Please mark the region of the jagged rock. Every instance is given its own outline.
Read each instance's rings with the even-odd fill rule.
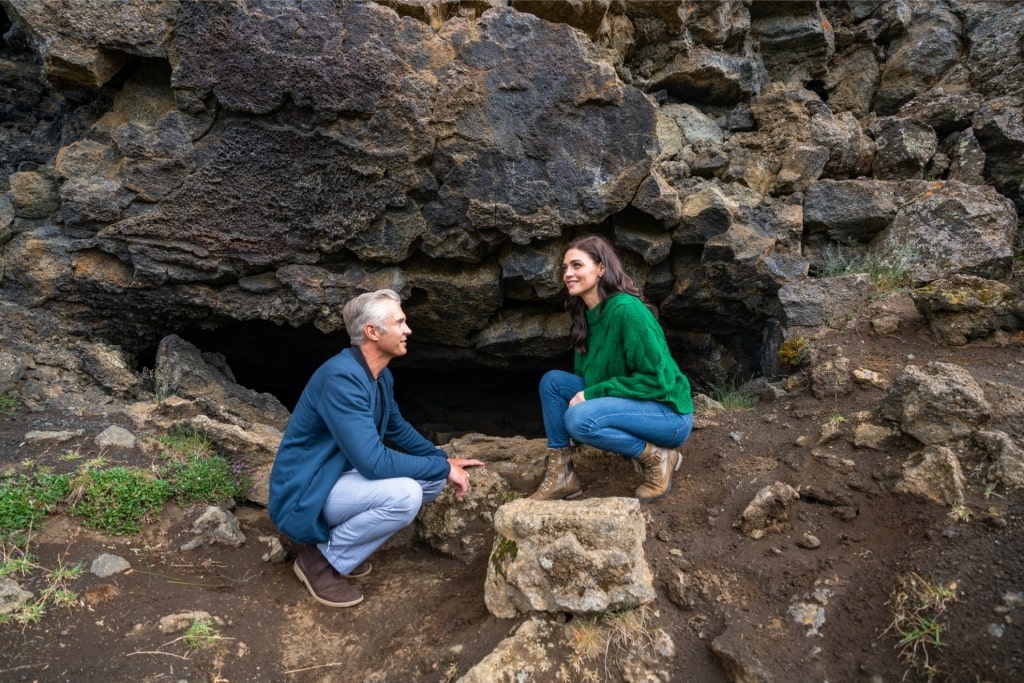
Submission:
[[[504,438],[475,433],[470,433],[451,440],[443,446],[450,457],[478,459],[486,463],[486,469],[500,475],[514,490],[529,493],[536,489],[543,477],[547,447],[545,438],[527,439],[522,437]]]
[[[678,93],[681,100],[708,104],[729,105],[745,100],[758,91],[767,79],[760,64],[751,58],[724,53],[701,46],[696,46],[691,50],[675,54],[672,60],[649,72],[640,72],[650,81],[652,90],[664,89],[671,93]],[[665,3],[667,8],[672,3]]]
[[[993,420],[998,426],[1020,438],[1024,438],[1024,390],[1014,385],[986,380],[981,383],[986,399],[991,407]]]
[[[895,431],[883,426],[867,423],[857,425],[854,430],[854,437],[853,442],[855,447],[860,448],[865,448],[882,451],[886,449],[886,443],[898,435]]]
[[[930,126],[915,120],[893,117],[883,117],[874,122],[870,130],[874,135],[876,151],[873,168],[875,179],[903,179],[922,178],[924,170],[936,151],[938,144],[936,133]]]
[[[938,342],[954,345],[962,345],[972,340],[985,338],[998,330],[1013,332],[1024,328],[1024,296],[1018,291],[1003,283],[969,275],[956,275],[951,278],[933,281],[926,286],[912,291],[911,296],[919,312],[925,316],[932,334]]]
[[[845,180],[829,180],[825,179],[812,184],[807,190],[804,202],[804,224],[811,233],[824,233],[828,239],[847,245],[870,242],[873,237],[891,224],[897,213],[896,195],[892,183],[867,179]]]
[[[145,3],[126,3],[112,13],[108,0],[76,0],[75,12],[68,12],[62,3],[49,0],[9,0],[6,4],[12,9],[21,26],[33,33],[43,47],[42,54],[47,77],[74,87],[97,88],[107,83],[128,61],[127,53],[155,57],[165,55],[165,41],[169,37],[181,0],[157,0]]]
[[[1024,191],[1021,190],[1020,179],[1024,173],[1024,108],[1019,105],[1019,95],[1007,102],[996,101],[982,106],[972,120],[972,128],[985,154],[985,171],[988,184],[992,185],[999,193],[1013,200],[1019,214],[1024,214]]]
[[[954,133],[943,140],[941,149],[950,159],[949,179],[971,184],[984,184],[985,154],[972,129]]]
[[[751,6],[751,32],[757,39],[765,53],[763,63],[772,78],[778,80],[806,81],[825,72],[835,49],[834,37],[831,25],[822,15],[820,7],[813,5],[785,3],[764,3]]]
[[[908,365],[894,381],[881,407],[881,415],[897,424],[900,430],[926,445],[947,443],[963,437],[978,429],[983,429],[991,422],[991,408],[981,387],[965,369],[957,365],[933,361],[924,366]]]
[[[117,447],[118,448],[134,448],[136,443],[135,435],[125,428],[112,424],[95,437],[96,444],[101,448]]]
[[[813,361],[810,370],[811,389],[815,396],[820,399],[841,394],[848,394],[853,388],[850,361],[845,355],[842,348],[822,349]]]
[[[194,523],[191,532],[194,538],[181,546],[181,550],[191,550],[199,547],[216,544],[224,544],[235,548],[245,543],[246,537],[239,527],[239,523],[236,517],[228,511],[215,506],[209,506]]]
[[[1024,449],[1018,446],[1008,434],[1000,431],[978,431],[971,435],[971,443],[974,448],[982,452],[986,461],[990,464],[986,478],[1010,490],[1018,490],[1024,488]]]
[[[126,572],[131,569],[131,565],[127,560],[122,557],[106,553],[104,553],[94,559],[90,566],[90,572],[95,575],[104,578],[114,574]]]
[[[1013,258],[1012,239],[1016,231],[1017,215],[1011,201],[989,187],[969,185],[955,181],[929,183],[909,181],[901,187],[906,196],[891,226],[876,236],[873,246],[884,251],[887,244],[908,245],[912,248],[912,273],[916,282],[925,282],[957,274],[965,274],[992,279],[1004,278],[1010,274]]]
[[[55,182],[44,174],[34,171],[12,173],[8,180],[10,187],[11,199],[16,215],[25,218],[44,218],[56,212],[60,205],[60,200]]]
[[[267,552],[263,554],[262,559],[265,562],[269,562],[273,564],[282,564],[286,561],[287,553],[282,544],[279,536],[260,536],[259,540],[268,546]]]
[[[800,495],[796,489],[781,481],[777,481],[760,489],[741,514],[739,519],[735,522],[734,527],[756,540],[761,538],[767,533],[778,533],[789,527],[789,509],[793,502],[799,499]]]
[[[870,286],[870,278],[866,273],[827,278],[812,278],[792,283],[785,283],[779,288],[778,296],[785,312],[787,325],[793,327],[803,326],[814,327],[827,324],[832,320],[862,309],[867,303]]]
[[[251,423],[262,423],[283,431],[291,414],[272,394],[256,392],[236,383],[232,372],[222,355],[201,352],[197,347],[175,335],[169,335],[161,341],[157,354],[155,376],[157,397],[175,395],[197,402],[221,420],[247,426]]]
[[[4,577],[0,577],[0,615],[7,615],[12,613],[19,609],[26,604],[34,597],[33,593],[21,587],[22,586],[12,579]]]
[[[945,446],[931,445],[904,463],[902,475],[893,488],[897,492],[925,498],[945,506],[963,504],[966,481],[961,469],[960,462],[952,450]]]
[[[887,389],[889,385],[888,380],[878,373],[874,371],[863,368],[856,368],[851,373],[854,382],[860,386]]]
[[[447,487],[435,501],[422,507],[417,516],[417,528],[419,536],[430,546],[441,553],[468,563],[489,552],[494,541],[494,513],[508,498],[511,490],[508,484],[498,472],[485,467],[472,470],[472,484],[466,495],[461,499],[456,498],[451,487]]]
[[[19,355],[6,352],[0,352],[0,393],[6,393],[15,387],[20,380],[24,377],[27,367],[23,358]]]
[[[545,619],[533,617],[518,625],[511,635],[500,642],[495,649],[458,679],[456,683],[518,683],[525,680],[536,680],[549,678],[561,663],[552,659],[550,644],[565,638],[564,627]]]
[[[886,63],[882,70],[879,87],[874,102],[875,109],[882,115],[892,115],[904,104],[937,82],[944,73],[955,64],[962,47],[962,23],[953,10],[945,5],[936,3],[911,4],[912,15],[906,26],[906,33],[896,38],[888,51]]]
[[[647,604],[655,598],[652,577],[643,553],[644,525],[638,500],[630,498],[604,498],[579,502],[516,500],[501,506],[495,515],[495,537],[485,584],[485,601],[490,612],[500,618],[510,618],[533,611],[585,613],[595,613]]]

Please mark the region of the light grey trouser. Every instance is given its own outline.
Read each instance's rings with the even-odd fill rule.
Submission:
[[[323,508],[324,517],[331,528],[329,541],[317,545],[331,565],[341,574],[348,574],[389,538],[414,520],[422,504],[436,499],[444,489],[446,480],[424,481],[405,477],[370,480],[353,470],[342,474],[332,489]]]

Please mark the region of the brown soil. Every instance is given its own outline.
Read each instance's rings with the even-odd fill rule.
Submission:
[[[930,652],[938,681],[1024,681],[1024,572],[1024,506],[1020,493],[986,492],[983,483],[972,477],[968,494],[969,521],[956,520],[945,507],[891,493],[900,466],[919,446],[906,439],[882,451],[853,448],[851,432],[866,411],[875,422],[884,389],[858,387],[848,394],[820,400],[804,389],[748,410],[720,413],[695,432],[685,447],[686,460],[667,499],[643,507],[648,516],[647,560],[654,573],[659,596],[647,625],[664,629],[675,643],[672,681],[724,681],[729,679],[710,645],[717,636],[749,649],[746,660],[757,663],[763,681],[899,681],[908,670],[898,655],[890,598],[900,576],[913,571],[930,580],[956,580],[958,597],[943,614],[945,647]],[[314,603],[286,564],[263,562],[268,546],[259,538],[276,533],[263,508],[246,507],[235,510],[249,542],[237,549],[220,546],[180,551],[198,511],[168,506],[162,518],[137,537],[111,538],[84,530],[69,518],[50,518],[30,546],[38,564],[49,569],[90,562],[104,552],[129,559],[133,570],[101,580],[87,571],[71,585],[82,597],[79,607],[52,609],[36,624],[0,626],[0,681],[450,681],[468,671],[520,622],[491,617],[482,600],[486,558],[466,566],[416,543],[390,546],[373,556],[374,572],[359,582],[367,600],[356,608],[337,610]],[[963,365],[978,379],[1023,385],[1022,344],[946,347],[935,344],[909,302],[898,297],[883,304],[902,318],[901,333],[888,337],[873,335],[866,316],[816,332],[815,346],[841,345],[853,368],[867,368],[892,380],[906,364],[939,360]],[[59,451],[21,444],[27,430],[80,427],[88,433],[103,426],[70,416],[23,412],[13,418],[0,418],[0,464],[21,469],[27,460],[60,468]],[[792,528],[753,541],[732,527],[736,518],[760,488],[784,480],[804,494],[791,511]],[[580,462],[579,470],[589,497],[631,495],[639,477],[618,457]],[[156,628],[162,616],[202,609],[221,621],[221,646],[191,651],[179,633],[162,633]],[[820,588],[829,590],[824,624],[813,634],[790,614],[790,607]],[[844,416],[840,438],[817,445],[820,428],[834,415]],[[806,550],[797,543],[806,532],[820,539],[821,547]],[[994,425],[1019,439],[1019,425]],[[36,593],[43,587],[35,576],[23,584]],[[927,680],[925,673],[911,671],[905,680]],[[624,680],[613,664],[606,680]],[[603,662],[590,666],[604,680]]]

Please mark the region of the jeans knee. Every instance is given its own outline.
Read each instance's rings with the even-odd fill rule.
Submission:
[[[543,395],[554,392],[558,383],[557,378],[559,373],[554,370],[547,370],[541,378],[539,385],[539,391],[541,395]]]

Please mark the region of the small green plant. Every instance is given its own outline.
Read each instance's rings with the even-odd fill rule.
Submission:
[[[712,398],[723,406],[727,410],[748,410],[753,408],[755,400],[755,396],[749,388],[732,384],[725,385],[711,385],[710,389]]]
[[[894,631],[899,639],[896,646],[901,660],[907,668],[919,671],[930,681],[939,673],[938,668],[931,660],[937,650],[945,647],[944,635],[945,627],[941,618],[947,606],[957,598],[957,581],[928,581],[915,572],[899,576],[897,585],[888,602],[893,611],[893,620],[884,633]]]
[[[970,522],[973,514],[969,507],[962,503],[954,503],[951,507],[949,514],[950,517],[959,522],[964,523]]]
[[[76,450],[72,450],[67,452],[60,455],[59,458],[62,461],[73,461],[81,459],[84,456]]]
[[[27,551],[16,545],[0,541],[0,577],[16,574],[25,578],[38,571],[45,573],[43,580],[44,586],[40,591],[38,597],[15,607],[5,614],[0,615],[0,626],[13,621],[23,625],[35,623],[41,620],[50,605],[70,609],[78,604],[78,594],[69,587],[70,583],[81,576],[83,569],[81,563],[71,566],[59,565],[55,570],[47,570],[37,564],[34,559]]]
[[[185,641],[190,649],[197,650],[206,649],[212,647],[222,640],[222,636],[211,620],[203,618],[198,618],[193,620],[186,630],[184,635]]]
[[[167,481],[172,495],[183,505],[201,502],[221,504],[231,503],[244,497],[252,485],[251,477],[241,464],[232,464],[223,456],[215,452],[208,438],[200,433],[192,431],[172,434],[158,439],[162,449],[162,456],[169,462],[161,468],[160,476]]]
[[[20,406],[20,402],[16,394],[11,390],[0,395],[0,415],[7,417],[14,415],[18,410]]]
[[[780,346],[778,353],[778,359],[781,365],[792,370],[798,368],[807,362],[810,357],[810,345],[802,335],[784,340]]]
[[[74,477],[68,512],[73,515],[83,517],[85,526],[120,535],[136,533],[141,529],[141,524],[150,520],[170,496],[170,488],[167,482],[156,478],[141,470],[118,466],[103,470],[85,467]]]
[[[0,539],[18,540],[20,536],[38,525],[40,521],[57,508],[66,497],[70,489],[69,476],[42,473],[29,476],[23,474],[3,482],[0,486]]]
[[[828,418],[828,423],[831,425],[838,425],[844,423],[847,419],[839,412],[835,412],[830,414]]]

